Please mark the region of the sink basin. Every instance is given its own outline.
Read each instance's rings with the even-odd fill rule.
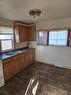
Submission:
[[[17,52],[9,52],[7,53],[4,54],[10,56],[17,54]]]
[[[7,53],[4,55],[13,55],[13,53]]]
[[[14,54],[8,53],[5,55],[12,55]]]

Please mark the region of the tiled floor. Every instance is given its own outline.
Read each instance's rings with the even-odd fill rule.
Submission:
[[[0,95],[71,95],[71,71],[69,70],[64,69],[56,67],[50,66],[45,64],[39,63],[35,63],[16,75],[16,76],[7,82],[6,81],[6,85],[1,88],[0,89]]]

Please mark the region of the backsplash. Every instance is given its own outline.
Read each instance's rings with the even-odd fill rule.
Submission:
[[[24,42],[20,43],[17,43],[16,45],[16,49],[20,48],[27,47],[27,44],[28,42]],[[30,48],[35,48],[36,46],[36,41],[29,41],[29,47]]]
[[[29,41],[29,48],[36,48],[37,42],[35,41]]]
[[[15,48],[16,46],[16,49],[20,48],[27,47],[27,42],[24,42],[20,43],[16,43]]]

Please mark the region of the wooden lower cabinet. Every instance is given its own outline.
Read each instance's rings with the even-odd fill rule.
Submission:
[[[12,69],[11,64],[12,66],[11,61],[11,59],[6,59],[8,60],[4,60],[3,63],[3,67],[4,75],[4,79],[5,81],[9,80],[12,76]]]
[[[28,51],[20,54],[12,57],[5,60],[3,60],[3,67],[4,77],[5,81],[6,81],[10,79],[19,72],[21,71],[29,65],[33,63],[34,63],[35,59],[35,51],[33,48],[32,50],[28,50]]]
[[[30,59],[30,64],[34,63],[33,62],[33,54],[32,53],[29,55]]]
[[[19,68],[21,72],[25,67],[25,60],[24,53],[23,53],[19,55]]]
[[[30,59],[29,57],[30,62],[29,60],[30,64],[34,63],[35,59],[35,49],[29,51],[29,55]]]
[[[13,58],[12,56],[12,76],[16,75],[19,71],[19,64],[18,60],[19,62],[18,56],[14,56]]]
[[[29,64],[30,66],[29,56],[29,52],[26,52],[25,55],[25,66],[26,68]]]

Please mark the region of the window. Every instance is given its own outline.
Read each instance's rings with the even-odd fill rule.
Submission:
[[[38,31],[38,35],[39,39],[41,37],[43,37],[44,33],[45,32],[40,31],[39,33]]]
[[[68,30],[62,30],[60,31],[50,31],[49,34],[49,45],[56,45],[67,46],[67,40],[68,34]]]
[[[3,40],[1,41],[2,51],[7,50],[13,49],[12,48],[12,41],[10,40]]]
[[[48,45],[61,46],[70,46],[70,41],[71,37],[70,39],[71,29],[62,29],[62,30],[48,31],[49,30],[45,31],[37,31],[37,37],[36,35],[37,39],[37,44],[40,45]]]
[[[13,29],[9,27],[0,27],[0,42],[2,51],[5,51],[13,49]]]
[[[37,44],[40,45],[47,45],[47,44],[48,40],[47,42],[48,38],[47,40],[48,32],[46,31],[38,31],[37,34]]]

